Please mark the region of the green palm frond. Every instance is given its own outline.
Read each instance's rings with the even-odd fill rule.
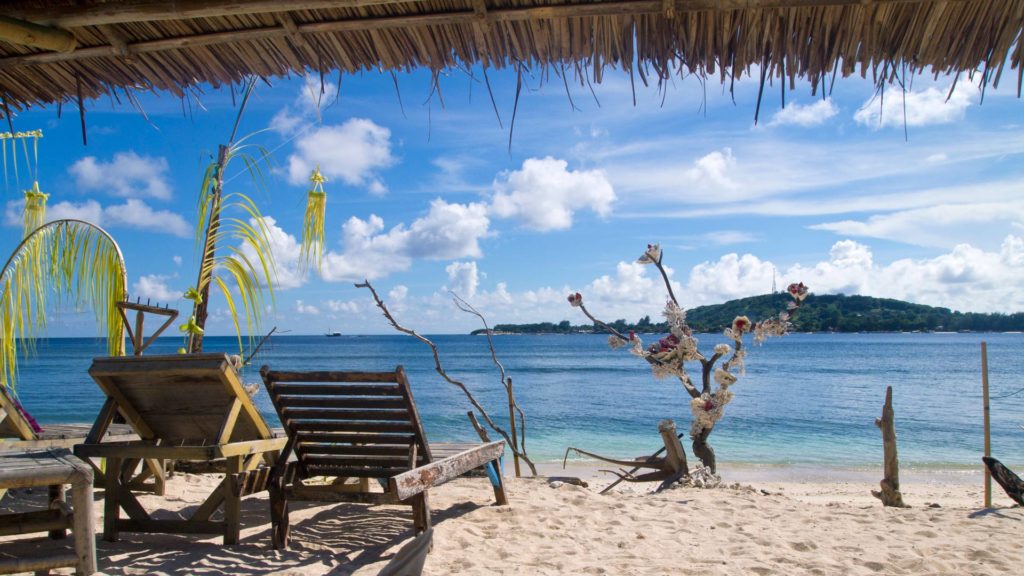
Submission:
[[[109,234],[93,224],[78,220],[58,220],[41,226],[31,232],[13,252],[0,274],[0,332],[4,336],[0,346],[0,384],[13,387],[16,380],[19,341],[30,350],[36,335],[45,328],[45,298],[48,287],[78,307],[91,307],[107,337],[109,355],[124,355],[123,329],[116,303],[124,300],[127,293],[127,277],[120,249]]]
[[[223,172],[232,160],[238,159],[245,163],[247,171],[258,185],[262,185],[264,177],[259,162],[268,158],[268,153],[260,148],[258,158],[247,153],[250,146],[235,145],[227,148],[222,162],[214,162],[205,170],[198,207],[197,242],[201,264],[195,292],[199,295],[208,293],[211,285],[216,286],[224,297],[236,331],[240,350],[243,348],[241,315],[244,315],[248,336],[252,340],[260,328],[260,320],[267,294],[273,304],[273,288],[276,272],[273,256],[270,232],[258,207],[250,197],[239,193],[217,194],[217,185],[222,179]],[[195,311],[199,309],[202,300],[196,300]]]

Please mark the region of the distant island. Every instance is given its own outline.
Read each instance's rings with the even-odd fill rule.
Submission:
[[[911,303],[898,300],[855,295],[817,295],[811,294],[793,320],[794,330],[802,332],[867,332],[958,331],[1024,331],[1024,311],[1011,314],[993,313],[964,313],[944,308]],[[735,316],[746,315],[754,322],[784,310],[791,297],[784,293],[776,293],[733,300],[720,304],[697,307],[686,311],[688,324],[697,332],[717,332],[730,325]],[[557,323],[545,322],[530,324],[497,324],[491,328],[492,334],[527,334],[550,333],[560,334],[600,332],[600,328],[590,324],[574,325],[567,319]],[[621,332],[633,331],[639,333],[664,333],[668,331],[666,323],[654,323],[648,315],[633,323],[620,319],[609,324]],[[477,335],[486,332],[481,328],[471,333]]]

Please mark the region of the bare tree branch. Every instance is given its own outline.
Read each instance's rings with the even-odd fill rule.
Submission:
[[[444,380],[460,389],[480,415],[490,427],[502,436],[510,448],[514,445],[506,431],[496,425],[484,408],[479,403],[468,389],[464,383],[449,376],[442,366],[436,345],[430,340],[414,331],[399,324],[393,316],[368,280],[364,280],[364,282],[355,284],[355,287],[369,289],[376,304],[390,324],[398,331],[414,337],[430,347],[432,351],[435,365],[435,370]],[[525,454],[519,453],[519,457],[526,462],[535,476],[537,475],[536,468],[532,461]]]

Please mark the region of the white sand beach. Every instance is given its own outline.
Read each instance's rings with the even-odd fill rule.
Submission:
[[[723,468],[724,487],[711,489],[677,488],[653,495],[654,484],[632,484],[607,495],[597,494],[609,481],[587,465],[544,470],[549,474],[588,477],[590,488],[566,484],[552,486],[543,478],[506,479],[511,506],[494,507],[492,490],[484,478],[463,478],[431,491],[435,547],[427,559],[424,574],[727,574],[1011,574],[1024,563],[1024,553],[1019,545],[1023,514],[995,485],[993,509],[984,510],[980,472],[907,472],[902,487],[909,509],[884,508],[869,493],[880,474],[869,471],[819,471],[814,475],[790,468]],[[117,544],[98,540],[99,567],[106,574],[376,574],[411,536],[410,509],[386,506],[299,504],[292,506],[292,548],[277,553],[270,544],[266,495],[247,498],[243,505],[242,544],[224,548],[215,537],[125,534]],[[177,474],[169,480],[166,498],[142,497],[149,509],[194,506],[218,479],[213,475]],[[53,544],[48,541],[4,538],[0,554],[13,556]],[[4,510],[45,501],[45,490],[15,491],[2,500]],[[96,517],[97,535],[101,533],[102,517]]]

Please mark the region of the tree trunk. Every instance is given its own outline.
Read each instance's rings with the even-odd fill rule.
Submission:
[[[716,474],[716,459],[714,449],[706,442],[711,433],[714,428],[706,428],[701,430],[699,434],[693,437],[692,448],[695,456],[701,460],[702,464],[710,470],[712,474]]]
[[[210,287],[210,283],[212,276],[212,264],[207,264],[214,259],[216,248],[215,236],[219,227],[219,203],[222,195],[223,175],[228,149],[224,144],[219,146],[216,170],[213,184],[214,188],[213,196],[211,200],[210,217],[205,238],[197,286],[201,299],[194,306],[194,315],[196,324],[199,328],[204,329],[208,314],[208,306]],[[203,334],[199,333],[190,336],[189,353],[198,353],[202,351],[203,341]]]

